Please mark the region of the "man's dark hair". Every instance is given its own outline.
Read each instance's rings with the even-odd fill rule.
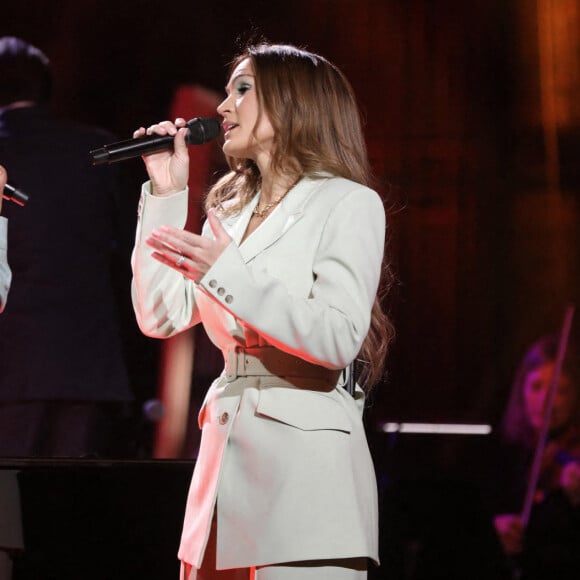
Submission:
[[[50,62],[47,56],[39,49],[19,38],[6,36],[0,38],[0,108],[18,101],[32,101],[39,104],[45,103],[49,100],[52,86],[52,75]]]

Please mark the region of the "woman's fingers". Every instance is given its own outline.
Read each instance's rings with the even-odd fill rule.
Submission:
[[[209,265],[205,257],[205,252],[206,248],[212,241],[195,234],[166,226],[164,226],[153,231],[151,235],[146,241],[148,245],[165,258],[170,265],[179,267],[183,267],[186,260],[189,260],[202,268]]]
[[[162,244],[167,246],[181,253],[186,253],[193,251],[197,248],[204,247],[210,240],[196,234],[168,226],[162,226],[152,231],[151,238]]]
[[[154,251],[151,255],[154,259],[186,276],[196,282],[200,280],[208,269],[207,265],[202,262],[197,261],[191,257],[186,257],[186,256],[168,248],[165,247],[159,251]]]
[[[179,129],[186,126],[186,121],[182,117],[176,119],[174,123],[170,121],[163,121],[151,125],[147,128],[141,127],[133,132],[133,137],[136,138],[146,135],[158,134],[163,135],[175,135]]]
[[[163,121],[158,123],[150,125],[145,132],[149,135],[155,134],[164,135],[175,135],[177,131],[175,124],[170,121]]]
[[[227,240],[218,240],[205,237],[182,230],[168,226],[163,226],[153,231],[145,242],[154,250],[153,257],[159,261],[181,272],[195,281],[199,280],[213,265],[227,244]]]

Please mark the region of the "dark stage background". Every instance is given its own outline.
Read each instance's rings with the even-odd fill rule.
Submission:
[[[580,147],[580,16],[574,0],[549,1],[459,0],[332,0],[184,2],[77,0],[63,1],[22,0],[2,4],[0,34],[19,35],[40,46],[52,59],[57,77],[54,106],[62,114],[110,129],[124,139],[137,127],[166,117],[177,86],[194,82],[221,93],[228,61],[236,51],[238,39],[261,33],[271,40],[298,43],[327,56],[344,70],[353,83],[366,118],[366,134],[375,172],[390,212],[391,255],[399,280],[389,302],[399,335],[391,355],[387,382],[377,388],[368,414],[370,426],[387,419],[495,422],[502,411],[515,367],[526,346],[540,334],[558,329],[566,303],[578,299],[578,155]],[[126,326],[135,391],[143,400],[155,396],[158,343],[138,336],[128,307]],[[137,186],[127,193],[128,221],[133,221],[139,183],[145,176],[139,160],[127,162]]]
[[[566,303],[578,298],[577,228],[579,181],[576,159],[580,142],[579,55],[580,41],[576,33],[580,10],[576,1],[475,0],[409,1],[370,0],[222,1],[218,3],[84,0],[4,2],[0,20],[0,33],[19,35],[40,46],[52,59],[57,77],[54,106],[62,114],[110,129],[124,139],[136,128],[166,117],[178,85],[192,82],[222,93],[227,62],[236,51],[238,40],[262,34],[271,40],[301,44],[334,60],[353,82],[365,115],[368,144],[380,189],[390,210],[391,256],[399,281],[388,302],[399,334],[391,355],[387,381],[376,389],[368,415],[371,426],[385,420],[469,421],[494,423],[503,410],[513,371],[524,349],[537,336],[559,328]],[[126,314],[136,393],[145,398],[155,396],[157,342],[134,336],[132,312]],[[139,159],[128,163],[137,185],[144,175]],[[127,191],[127,206],[136,205],[137,191]]]
[[[380,469],[411,470],[415,488],[386,493],[384,503],[400,505],[428,489],[450,526],[449,514],[476,508],[473,488],[462,488],[484,447],[480,437],[465,438],[458,451],[458,439],[437,437],[394,440],[378,433],[378,426],[386,421],[472,422],[496,425],[504,409],[515,368],[528,345],[540,335],[559,330],[566,304],[578,302],[580,290],[579,236],[580,204],[580,10],[575,0],[294,0],[290,2],[259,0],[209,2],[142,0],[7,0],[0,9],[0,35],[18,35],[42,48],[52,60],[56,75],[54,107],[66,116],[109,129],[124,140],[135,128],[167,117],[178,86],[193,83],[221,93],[226,80],[226,64],[237,50],[237,39],[261,34],[273,41],[292,42],[324,54],[344,71],[353,84],[366,118],[366,134],[373,166],[390,215],[390,254],[399,280],[388,302],[398,330],[385,382],[376,388],[366,415],[374,454]],[[157,397],[162,346],[138,333],[129,302],[128,258],[118,280],[123,309],[123,331],[134,391],[140,403]],[[139,185],[146,176],[139,160],[126,163],[130,175],[125,208],[128,245],[133,234]],[[201,399],[213,357],[207,355],[192,371],[192,401]],[[155,424],[143,422],[137,459],[150,457]],[[190,468],[178,462],[174,470],[181,469],[174,509],[180,513]],[[447,480],[443,491],[421,484],[425,472]],[[382,539],[389,544],[394,530],[383,528]],[[457,519],[454,533],[463,528],[463,520]]]

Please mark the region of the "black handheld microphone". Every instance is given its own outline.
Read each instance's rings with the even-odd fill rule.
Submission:
[[[118,142],[90,151],[93,166],[104,164],[109,164],[165,150],[173,149],[174,136],[168,135],[152,135]],[[217,119],[196,117],[187,122],[188,131],[186,135],[186,144],[191,145],[198,145],[206,143],[216,138],[220,132],[220,125]]]
[[[29,200],[29,196],[25,193],[10,184],[6,183],[4,189],[2,197],[5,199],[12,201],[20,206],[24,206]]]

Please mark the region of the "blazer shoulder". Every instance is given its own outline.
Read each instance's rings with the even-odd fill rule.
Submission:
[[[367,186],[349,179],[341,177],[328,175],[326,177],[326,181],[320,190],[320,192],[330,196],[347,196],[353,194],[364,195],[370,197],[375,197],[380,199],[379,193],[373,189]],[[316,182],[317,178],[316,177],[312,180]]]
[[[384,211],[384,204],[383,200],[377,191],[367,186],[345,178],[333,176],[327,176],[325,182],[318,187],[311,199],[313,203],[322,205],[326,207],[337,207],[346,201],[346,204],[355,203],[359,205],[369,206],[378,211]],[[316,184],[316,178],[312,181]]]

